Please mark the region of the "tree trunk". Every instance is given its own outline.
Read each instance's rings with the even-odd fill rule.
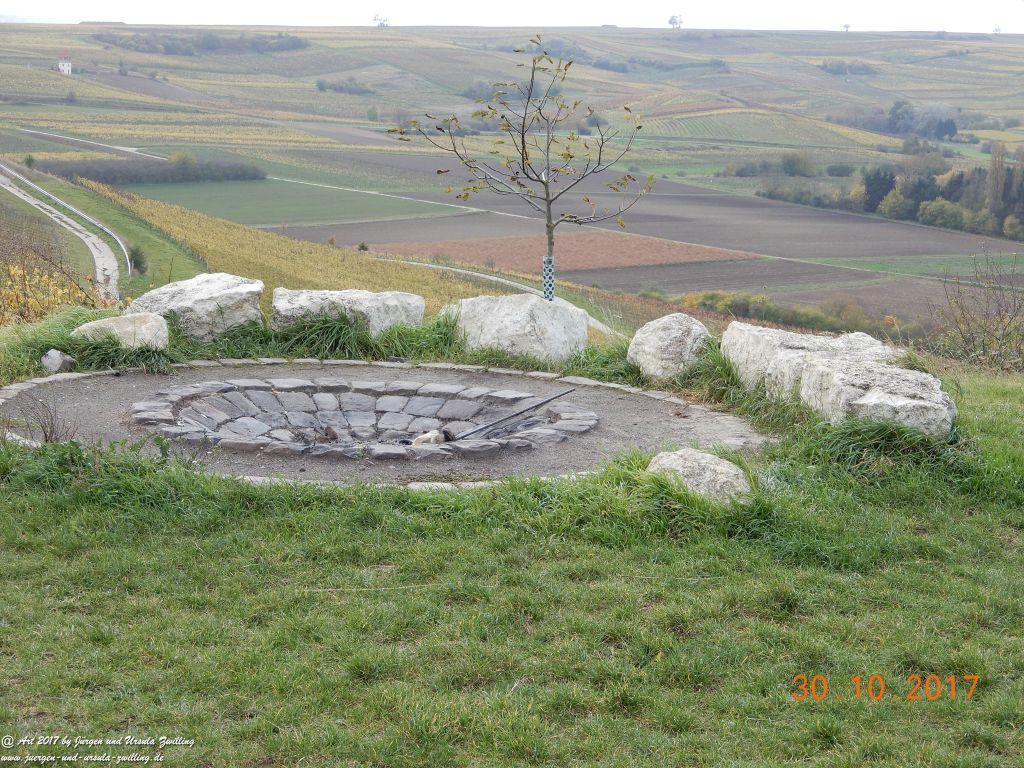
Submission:
[[[554,284],[555,280],[554,259],[554,225],[551,206],[549,201],[546,208],[546,222],[547,252],[543,259],[542,278],[543,296],[545,300],[552,301],[554,297]]]

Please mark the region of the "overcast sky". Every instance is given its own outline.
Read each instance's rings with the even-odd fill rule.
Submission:
[[[208,0],[175,0],[171,2],[126,2],[122,0],[53,0],[32,4],[24,0],[0,0],[0,20],[75,22],[83,20],[123,21],[130,23],[311,25],[372,25],[375,13],[388,18],[393,25],[546,26],[597,26],[603,24],[638,27],[666,27],[668,16],[679,14],[687,28],[812,29],[837,30],[847,22],[853,30],[930,30],[992,32],[997,26],[1004,32],[1024,33],[1024,0],[855,0],[846,4],[823,0],[732,0],[728,2],[677,3],[659,2],[632,3],[600,1],[555,3],[548,0],[521,0],[515,3],[489,2],[428,2],[424,0],[369,0],[360,3],[343,0],[290,0],[286,2],[220,2]]]

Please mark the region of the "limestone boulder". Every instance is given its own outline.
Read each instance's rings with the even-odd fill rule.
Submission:
[[[421,325],[424,319],[425,303],[423,297],[415,294],[394,291],[376,292],[361,290],[295,290],[276,288],[273,294],[271,326],[274,330],[282,330],[304,319],[324,314],[337,318],[343,316],[354,322],[365,325],[374,338],[395,325]]]
[[[123,348],[147,348],[157,350],[163,350],[167,348],[169,340],[168,325],[164,318],[159,314],[144,312],[135,313],[102,319],[86,323],[73,330],[71,334],[74,337],[96,340],[109,337],[115,338]]]
[[[831,423],[838,423],[848,418],[877,421],[894,421],[933,436],[944,437],[949,434],[956,411],[954,402],[942,389],[938,379],[926,373],[903,369],[879,363],[825,358],[812,360],[805,366],[800,391],[800,400]]]
[[[46,371],[52,374],[68,372],[73,370],[76,364],[75,358],[57,349],[49,349],[41,358],[40,363]]]
[[[736,498],[744,496],[751,492],[751,486],[743,470],[735,464],[714,455],[691,448],[657,454],[648,465],[648,472],[665,476],[684,487],[690,492],[720,503],[724,503]]]
[[[260,281],[222,273],[205,273],[190,279],[166,284],[135,299],[126,311],[126,314],[153,313],[166,317],[175,316],[185,334],[200,340],[211,340],[235,328],[264,322],[259,303],[265,285]]]
[[[569,304],[545,301],[542,297],[530,294],[515,294],[504,296],[481,296],[465,299],[445,307],[444,311],[456,315],[458,329],[469,350],[496,348],[514,355],[527,355],[543,359],[564,360],[583,349],[587,342],[588,314],[582,310]]]
[[[850,333],[835,337],[796,333],[732,321],[723,335],[721,343],[722,353],[734,366],[743,385],[751,389],[763,384],[769,397],[780,399],[796,396],[799,392],[804,371],[809,361],[819,359],[839,359],[854,362],[882,362],[900,355],[898,351],[864,333]]]
[[[656,379],[666,378],[683,374],[692,367],[710,337],[709,331],[699,320],[682,313],[673,313],[657,319],[642,326],[631,339],[627,355],[629,362],[639,367],[646,376]]]

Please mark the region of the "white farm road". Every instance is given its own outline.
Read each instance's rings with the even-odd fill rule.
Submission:
[[[31,205],[83,241],[88,248],[93,258],[95,275],[94,284],[97,295],[103,299],[114,300],[118,299],[119,263],[118,258],[108,244],[99,236],[91,232],[76,220],[36,197],[15,183],[11,176],[17,175],[5,167],[0,165],[0,187]]]

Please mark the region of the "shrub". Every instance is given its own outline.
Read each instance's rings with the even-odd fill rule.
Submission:
[[[1024,224],[1016,215],[1010,214],[1005,219],[1003,225],[1003,233],[1006,238],[1017,240],[1024,240]]]
[[[965,218],[965,229],[970,232],[979,234],[990,235],[995,235],[999,234],[1001,230],[999,221],[989,210],[983,209],[979,211],[972,211],[968,212]]]
[[[917,218],[920,223],[928,225],[957,230],[963,230],[965,226],[965,216],[968,212],[958,205],[941,198],[922,203],[919,209]]]
[[[788,176],[800,176],[807,177],[814,176],[816,172],[813,163],[808,155],[802,152],[792,152],[783,156],[781,160],[781,167],[784,173]]]
[[[133,245],[129,250],[129,259],[133,272],[141,275],[146,273],[148,269],[148,261],[141,247],[137,245]]]
[[[831,177],[849,177],[853,175],[855,169],[853,165],[841,163],[837,164],[831,164],[827,166],[826,171],[827,175]]]
[[[888,218],[897,219],[906,219],[912,214],[912,205],[898,188],[893,188],[879,204],[876,210],[877,213]]]
[[[1018,257],[975,256],[971,274],[962,278],[958,276],[944,282],[946,305],[939,313],[943,331],[930,340],[940,353],[957,359],[1016,370],[1024,370],[1024,294],[1016,286],[1020,277]]]

